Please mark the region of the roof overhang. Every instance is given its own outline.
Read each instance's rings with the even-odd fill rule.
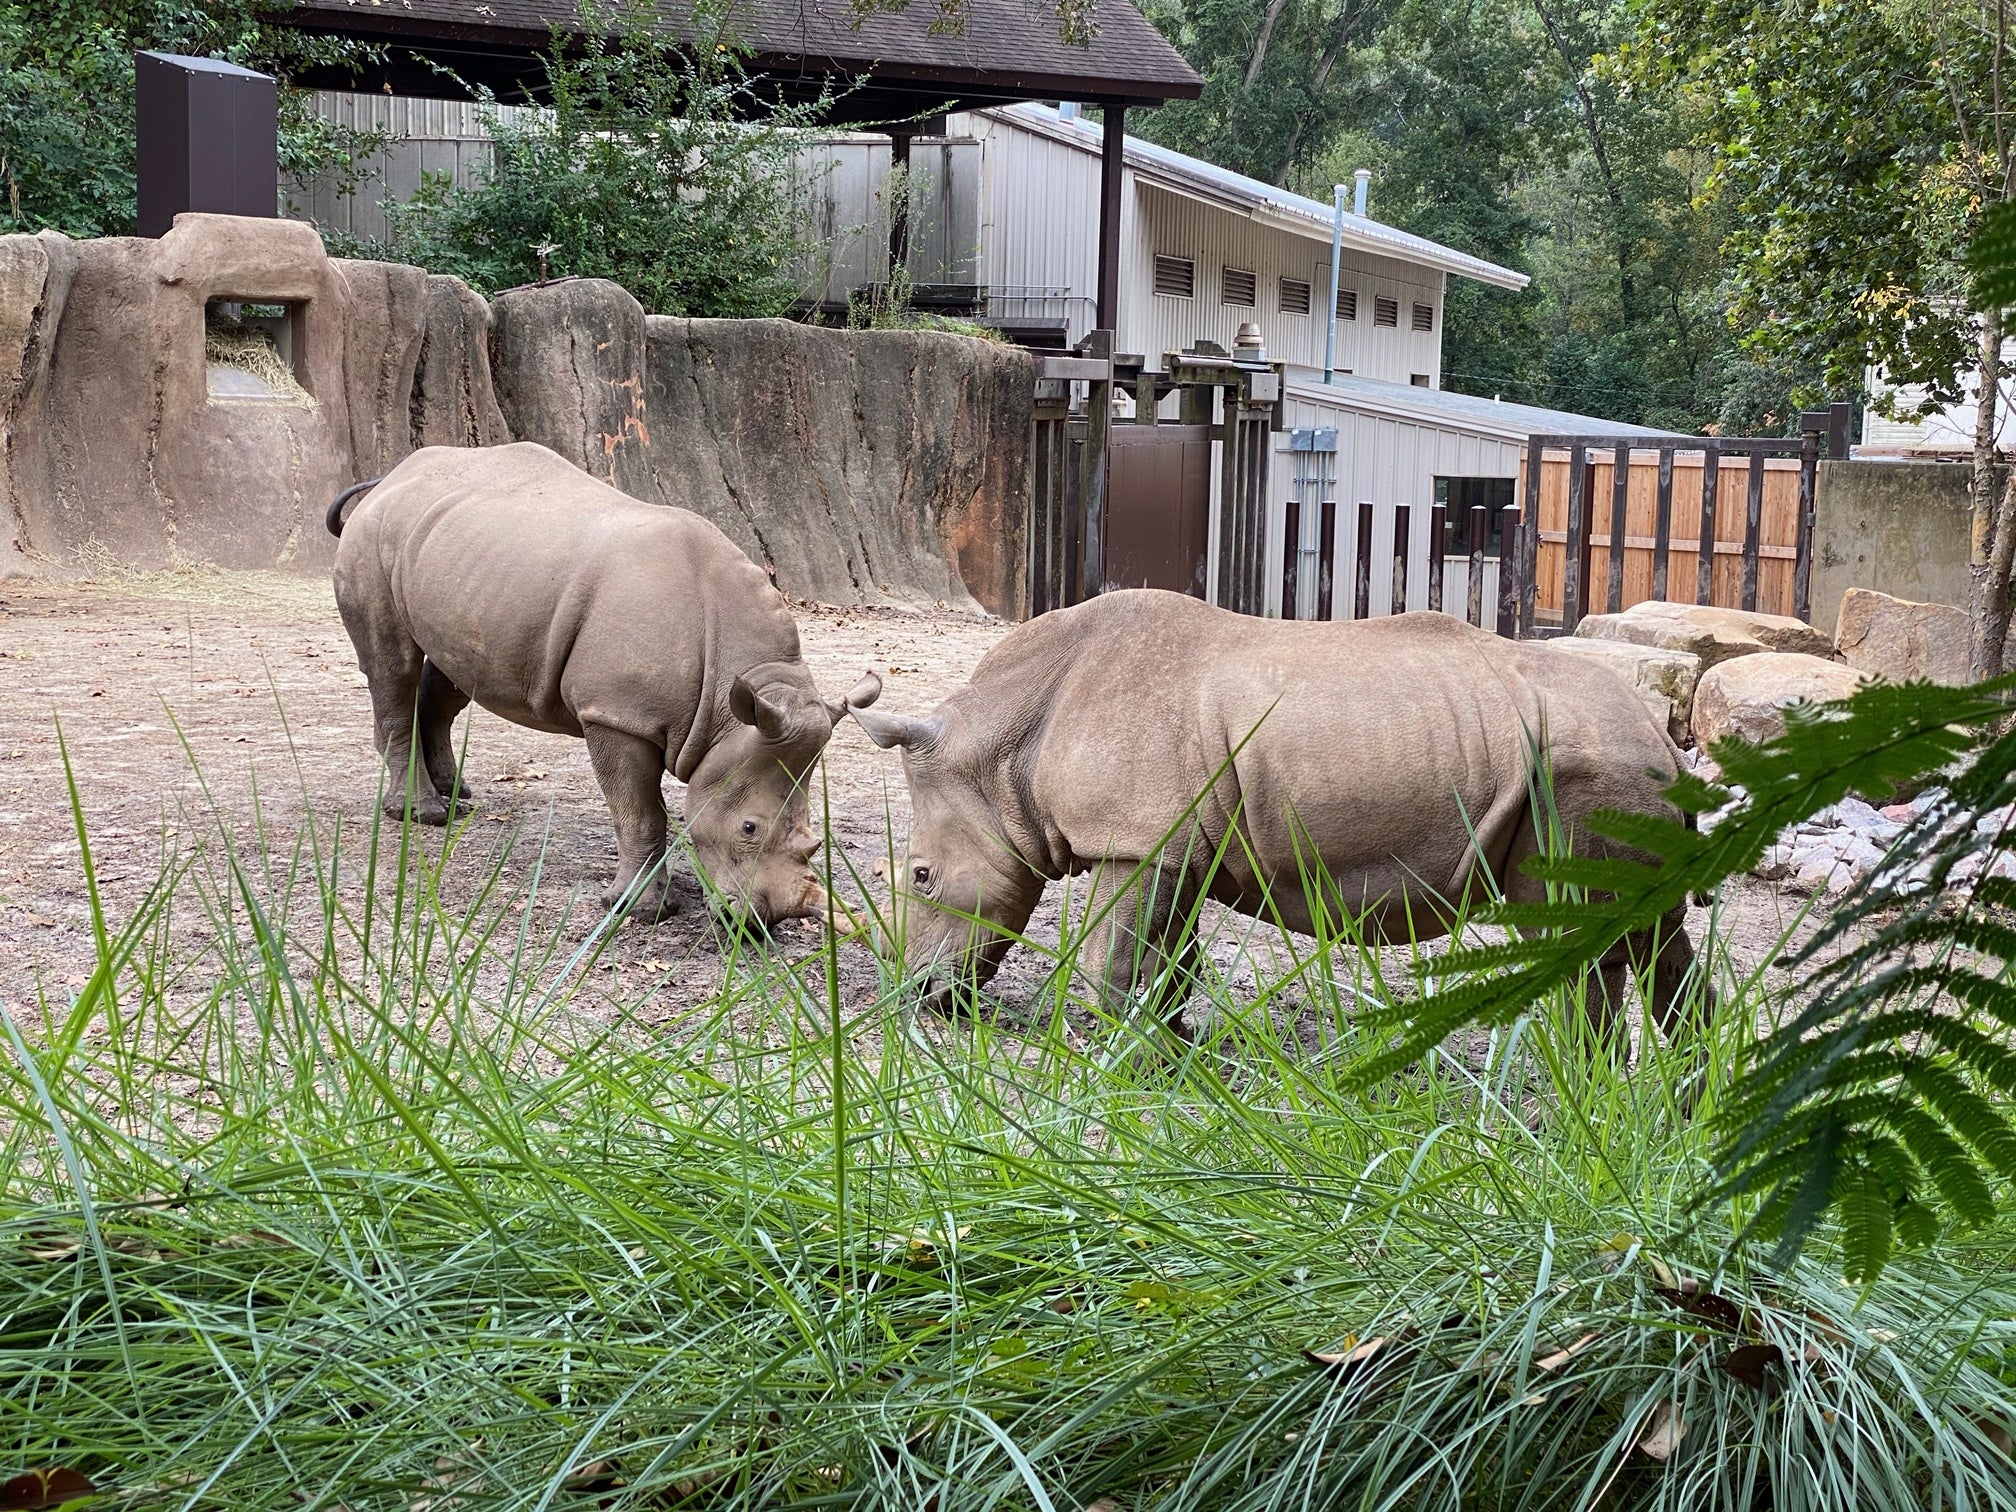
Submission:
[[[1568,413],[1372,379],[1353,378],[1337,385],[1290,376],[1284,385],[1286,398],[1324,407],[1434,428],[1523,446],[1535,435],[1580,434],[1622,438],[1644,438],[1648,443],[1673,437],[1676,433]]]
[[[1139,183],[1236,213],[1277,230],[1329,245],[1335,228],[1333,210],[1317,202],[1132,136],[1127,137],[1125,163]],[[1342,218],[1342,245],[1353,250],[1388,257],[1514,291],[1526,288],[1530,276],[1348,211]],[[1060,119],[1054,111],[1027,104],[1000,111],[1001,116],[1016,126],[1097,156],[1100,150],[1100,133],[1089,123]]]

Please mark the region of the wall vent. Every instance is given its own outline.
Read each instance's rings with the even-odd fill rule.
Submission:
[[[1186,299],[1194,297],[1195,267],[1193,260],[1173,256],[1157,255],[1154,259],[1154,292],[1158,295]]]
[[[1279,292],[1279,309],[1281,313],[1305,316],[1311,311],[1311,285],[1307,281],[1283,277],[1280,281]]]
[[[1428,304],[1416,303],[1412,307],[1412,330],[1418,333],[1434,331],[1434,307]]]
[[[1374,324],[1378,327],[1398,328],[1398,300],[1391,297],[1375,296]]]
[[[1229,267],[1222,268],[1222,300],[1225,305],[1231,306],[1254,307],[1257,299],[1257,279],[1254,271]]]
[[[1355,289],[1339,288],[1336,295],[1335,306],[1336,318],[1341,321],[1356,321],[1358,317],[1358,295]]]

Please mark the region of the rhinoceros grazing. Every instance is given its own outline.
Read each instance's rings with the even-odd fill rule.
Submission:
[[[1633,691],[1610,670],[1429,612],[1361,622],[1297,623],[1238,616],[1176,593],[1131,589],[1043,616],[1013,631],[984,658],[970,682],[924,719],[864,708],[854,715],[880,746],[902,746],[914,816],[895,911],[907,969],[929,977],[928,998],[943,1006],[956,980],[987,981],[1052,879],[1092,871],[1088,918],[1116,901],[1086,942],[1085,964],[1110,998],[1185,962],[1198,895],[1309,931],[1314,862],[1334,886],[1323,906],[1363,909],[1367,936],[1389,943],[1446,933],[1448,909],[1496,884],[1516,898],[1540,891],[1518,868],[1539,846],[1529,782],[1535,740],[1546,750],[1557,811],[1580,855],[1603,849],[1581,822],[1599,808],[1675,814],[1661,792],[1677,778],[1677,751]],[[1678,915],[1660,930],[1647,1001],[1663,1029],[1694,953]],[[1628,956],[1622,952],[1601,971],[1602,1002],[1620,1004]]]
[[[698,861],[726,899],[763,924],[822,912],[825,898],[808,864],[815,847],[803,783],[846,705],[823,703],[802,660],[795,620],[768,578],[709,521],[681,509],[642,503],[591,477],[541,445],[521,443],[486,449],[423,448],[374,484],[344,525],[340,496],[328,521],[340,540],[333,575],[338,606],[368,682],[392,792],[386,812],[405,813],[415,730],[422,758],[412,774],[411,811],[419,822],[445,823],[457,778],[449,728],[470,701],[527,728],[582,738],[615,823],[620,870],[602,900],[612,906],[647,872],[631,904],[632,916],[656,917],[669,907],[662,864],[668,828],[660,781],[667,770],[687,785],[686,822]]]

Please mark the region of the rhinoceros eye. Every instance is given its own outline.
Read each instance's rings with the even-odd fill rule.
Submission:
[[[758,831],[757,820],[745,818],[741,824],[741,833],[746,837],[753,837]]]
[[[918,887],[924,887],[929,885],[931,878],[931,868],[926,865],[918,865],[913,868],[913,884]]]

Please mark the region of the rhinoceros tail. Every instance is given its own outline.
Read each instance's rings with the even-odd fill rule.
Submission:
[[[356,483],[340,492],[331,503],[325,515],[325,525],[330,535],[341,538],[344,526],[343,507],[354,497],[367,491],[382,481],[385,475]]]

